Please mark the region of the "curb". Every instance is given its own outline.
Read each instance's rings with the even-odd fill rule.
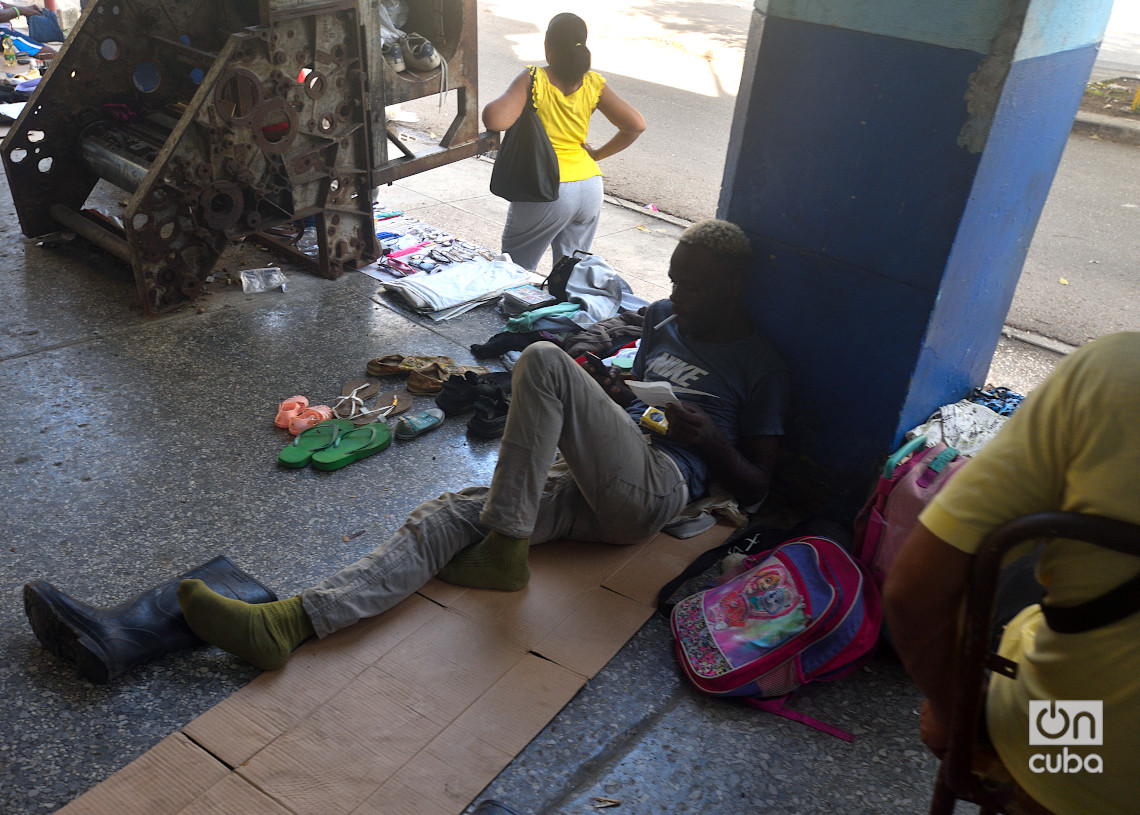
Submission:
[[[1077,350],[1077,347],[1066,343],[1034,332],[1024,330],[1005,324],[1002,328],[1001,334],[1006,338],[1024,343],[1062,356],[1066,356]]]
[[[1140,121],[1133,121],[1091,112],[1079,111],[1074,121],[1072,132],[1097,138],[1127,144],[1140,145]]]
[[[604,201],[613,205],[672,224],[683,229],[691,226],[693,222],[681,218],[658,210],[651,210],[634,202],[608,194],[604,194]]]

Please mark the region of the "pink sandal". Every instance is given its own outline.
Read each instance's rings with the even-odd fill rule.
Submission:
[[[289,426],[289,432],[293,435],[298,435],[313,426],[333,418],[333,409],[326,405],[318,405],[305,408],[296,416],[290,419]]]
[[[297,395],[283,401],[280,405],[275,420],[275,426],[282,428],[288,428],[292,419],[300,414],[309,405],[309,401],[305,396]]]

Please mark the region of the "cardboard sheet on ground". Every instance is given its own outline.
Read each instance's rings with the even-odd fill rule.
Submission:
[[[561,541],[531,549],[531,583],[520,592],[477,591],[433,581],[389,611],[330,636],[304,644],[282,669],[264,674],[59,811],[60,815],[209,815],[236,811],[248,815],[385,815],[396,811],[426,815],[458,815],[654,614],[657,591],[702,552],[723,542],[734,528],[722,524],[683,542],[662,533],[634,547]]]

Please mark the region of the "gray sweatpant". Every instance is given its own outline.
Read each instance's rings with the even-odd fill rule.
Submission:
[[[554,264],[564,255],[571,256],[574,250],[590,251],[596,230],[603,200],[603,182],[601,174],[584,180],[559,183],[559,199],[545,203],[510,203],[502,239],[502,251],[510,254],[513,262],[533,272],[547,248],[551,246]]]
[[[472,487],[422,503],[384,544],[319,584],[301,592],[302,603],[320,637],[387,610],[422,586],[463,548],[481,539],[490,528],[537,543],[558,539],[634,544],[655,534],[687,505],[688,485],[671,457],[650,443],[630,418],[572,358],[553,344],[541,342],[527,347],[513,370],[511,406],[491,487]],[[563,455],[551,466],[557,448]]]

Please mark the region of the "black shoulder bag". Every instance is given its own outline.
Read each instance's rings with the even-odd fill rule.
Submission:
[[[511,202],[550,202],[558,199],[560,177],[557,158],[549,138],[537,114],[533,99],[535,68],[530,68],[531,79],[527,103],[517,120],[505,133],[495,161],[489,188],[493,194]]]

